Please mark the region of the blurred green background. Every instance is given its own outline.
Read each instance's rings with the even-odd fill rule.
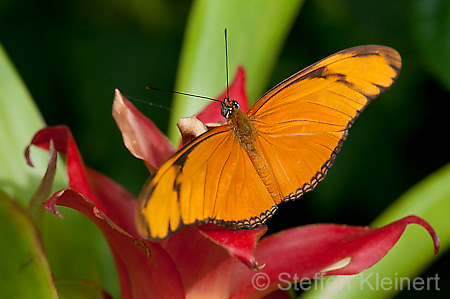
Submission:
[[[448,140],[449,135],[450,81],[450,1],[428,0],[399,1],[323,0],[306,0],[289,33],[266,90],[295,72],[334,52],[360,44],[385,44],[399,51],[403,59],[403,69],[398,81],[390,90],[369,106],[357,121],[326,180],[313,192],[296,202],[283,205],[269,223],[271,231],[308,223],[329,222],[357,225],[367,225],[391,203],[409,188],[449,162]],[[125,186],[136,195],[148,176],[145,166],[126,150],[111,114],[114,88],[118,88],[130,99],[136,98],[170,108],[172,95],[147,91],[145,87],[149,85],[166,89],[174,89],[182,42],[192,1],[93,0],[63,1],[1,0],[0,5],[0,40],[29,89],[48,125],[66,124],[71,128],[86,164],[108,175]],[[447,254],[424,273],[422,277],[440,275],[442,290],[431,295],[448,299],[449,268],[450,260]],[[136,106],[157,124],[165,132],[175,123],[168,123],[170,111],[136,102]],[[426,294],[407,291],[398,294],[397,298],[409,298]],[[229,43],[233,44],[233,32],[229,31]],[[211,68],[225,69],[223,65],[211,65]],[[257,22],[265,23],[271,20],[261,19]],[[195,89],[181,91],[199,93]],[[214,94],[202,94],[215,97],[221,90]],[[218,31],[217,35],[222,36],[224,31]]]

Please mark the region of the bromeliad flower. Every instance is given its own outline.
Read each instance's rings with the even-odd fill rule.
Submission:
[[[279,289],[280,283],[290,283],[305,279],[334,275],[348,275],[358,273],[380,261],[398,240],[407,225],[415,223],[424,227],[432,235],[436,253],[439,246],[438,237],[430,225],[424,220],[416,216],[408,216],[380,228],[359,227],[331,224],[314,224],[293,228],[262,238],[267,228],[262,226],[253,230],[227,228],[211,224],[185,227],[159,243],[143,239],[138,233],[135,222],[136,198],[121,186],[105,176],[85,166],[70,130],[64,126],[44,128],[36,134],[30,144],[48,149],[51,139],[57,151],[65,156],[70,187],[57,192],[43,204],[47,209],[58,216],[57,205],[70,207],[84,214],[101,229],[111,249],[119,275],[122,298],[259,298],[271,294],[286,298],[287,293]],[[125,144],[132,154],[143,160],[151,173],[175,152],[165,136],[117,90],[115,96],[113,114],[122,133]],[[248,105],[244,89],[244,69],[240,69],[230,89],[230,97],[240,99],[241,107]],[[213,103],[197,117],[204,122],[219,121],[217,103]],[[180,127],[185,139],[205,129],[202,125],[195,122],[190,122]]]

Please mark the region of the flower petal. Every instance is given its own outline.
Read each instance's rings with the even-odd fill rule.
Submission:
[[[134,222],[134,215],[136,200],[130,193],[118,184],[106,177],[90,169],[85,167],[83,161],[71,132],[66,126],[56,126],[42,129],[36,133],[26,151],[27,158],[29,155],[30,146],[34,145],[48,150],[50,141],[52,140],[57,151],[66,156],[66,162],[69,181],[69,187],[75,190],[92,201],[94,205],[125,230],[134,236],[138,236]]]
[[[211,224],[205,224],[199,226],[191,227],[187,227],[172,235],[168,239],[164,240],[160,243],[173,259],[182,278],[183,283],[187,298],[197,298],[201,297],[218,298],[227,298],[231,295],[229,285],[231,274],[235,264],[243,262],[249,267],[253,269],[257,268],[257,264],[254,259],[253,252],[259,239],[266,231],[266,227],[261,227],[254,230],[236,230],[232,228],[227,228]]]
[[[102,212],[106,214],[115,224],[132,236],[136,238],[140,238],[136,228],[135,221],[136,198],[120,185],[109,178],[94,170],[87,168],[86,171],[90,186],[92,191],[98,199],[98,201],[102,203],[103,207]]]
[[[69,179],[69,186],[75,189],[87,197],[92,199],[97,207],[101,206],[100,202],[95,202],[96,199],[92,192],[85,174],[85,168],[82,159],[69,128],[65,126],[56,126],[52,127],[47,127],[37,132],[27,148],[25,153],[28,163],[32,166],[29,153],[31,145],[34,145],[44,149],[49,149],[50,140],[53,140],[56,151],[66,156],[66,162]]]
[[[190,116],[192,117],[182,118],[177,122],[177,126],[179,129],[182,136],[182,140],[181,140],[183,145],[187,143],[196,137],[202,134],[207,131],[207,127],[204,123],[199,120],[198,120],[196,116]]]
[[[232,274],[233,280],[231,286],[233,294],[237,294],[235,298],[245,298],[253,296],[262,296],[276,290],[280,284],[314,278],[332,275],[350,275],[358,273],[370,267],[383,258],[396,243],[404,231],[407,225],[414,223],[422,226],[427,229],[433,239],[436,253],[439,246],[439,239],[430,225],[424,220],[416,216],[409,216],[380,228],[360,227],[331,224],[321,224],[311,225],[289,229],[262,239],[256,251],[257,260],[266,264],[264,269],[257,272],[251,271],[242,265],[236,265]],[[263,276],[268,281],[263,290],[257,290],[251,282],[255,283],[255,275]]]
[[[134,156],[144,161],[151,172],[157,168],[176,151],[166,136],[155,126],[153,122],[146,117],[133,105],[116,89],[113,106],[113,116],[122,134],[125,145]]]
[[[159,244],[135,239],[130,235],[118,226],[101,211],[88,199],[73,189],[68,188],[61,190],[54,194],[51,198],[44,202],[44,206],[50,211],[57,214],[56,205],[66,206],[74,209],[82,213],[86,216],[101,229],[112,251],[118,270],[119,278],[121,285],[121,298],[161,298],[167,296],[171,298],[184,298],[184,291],[179,274],[171,258]]]
[[[260,238],[264,235],[267,230],[267,226],[261,226],[251,230],[249,229],[239,229],[239,230],[229,227],[224,227],[212,224],[206,224],[197,227],[202,233],[214,242],[228,251],[229,254],[242,262],[251,269],[256,270],[261,269],[254,256],[254,252]]]
[[[230,296],[229,291],[229,282],[231,278],[231,272],[234,264],[239,262],[232,258],[224,248],[216,244],[203,234],[195,227],[186,227],[162,242],[162,245],[172,258],[181,276],[186,294],[186,298],[227,298]]]
[[[71,133],[66,126],[44,128],[34,136],[31,144],[44,148],[48,148],[49,141],[53,140],[56,149],[66,156],[67,170],[69,174],[69,188],[58,191],[51,198],[44,202],[44,206],[56,215],[61,216],[57,210],[55,205],[63,205],[77,210],[85,215],[101,229],[111,248],[118,270],[121,286],[122,298],[142,298],[148,296],[159,298],[169,293],[173,293],[174,298],[184,298],[184,291],[179,274],[171,258],[159,244],[141,240],[135,226],[134,219],[136,200],[131,194],[115,182],[99,173],[84,166],[83,162]]]

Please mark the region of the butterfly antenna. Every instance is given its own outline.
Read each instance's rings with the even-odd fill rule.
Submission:
[[[137,102],[145,104],[151,106],[157,107],[161,109],[168,110],[168,111],[172,110],[172,108],[161,105],[143,100],[139,98],[134,97],[126,94],[123,94],[127,99],[133,102]]]
[[[153,87],[146,87],[146,89],[151,90],[159,91],[164,92],[168,92],[177,94],[187,96],[198,98],[205,99],[213,101],[216,101],[221,103],[221,101],[216,99],[204,96],[203,96],[192,94],[181,92],[170,90],[161,89]]]
[[[227,30],[225,27],[224,31],[225,41],[225,49],[226,67],[226,99],[229,100],[229,79],[228,62],[228,49],[227,34]]]

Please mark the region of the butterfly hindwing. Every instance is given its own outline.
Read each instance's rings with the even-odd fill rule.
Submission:
[[[163,164],[154,177],[149,180],[144,187],[139,197],[139,205],[137,213],[137,222],[140,233],[148,238],[161,239],[183,226],[210,221],[220,224],[241,227],[252,227],[260,223],[275,210],[276,206],[253,167],[246,153],[236,141],[228,126],[224,125],[206,132],[190,142]]]

